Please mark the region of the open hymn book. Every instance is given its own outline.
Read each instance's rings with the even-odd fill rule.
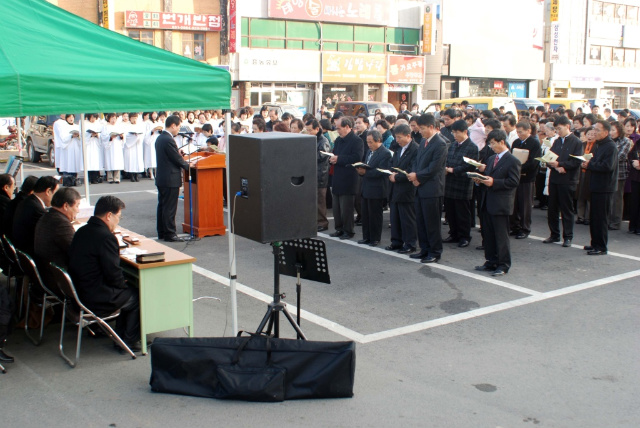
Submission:
[[[468,172],[466,173],[468,177],[473,179],[474,178],[479,179],[484,181],[489,179],[489,177],[478,173],[472,172]]]
[[[586,161],[590,161],[593,157],[593,154],[589,153],[581,156],[569,155],[584,162]]]
[[[368,165],[362,162],[357,162],[351,165],[356,168],[361,168],[370,169],[372,168]]]
[[[477,167],[483,166],[484,164],[473,159],[466,157],[463,156],[463,160],[464,162],[474,166]]]
[[[554,152],[548,151],[544,156],[535,158],[534,159],[544,163],[553,162],[557,160],[558,159],[558,155]]]

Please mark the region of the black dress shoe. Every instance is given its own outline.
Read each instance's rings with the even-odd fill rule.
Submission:
[[[481,246],[477,246],[476,249],[477,250],[483,250],[485,249],[484,245],[479,245]]]
[[[461,242],[458,243],[458,247],[463,248],[469,246],[470,242],[467,240],[463,240],[465,239],[459,241]]]
[[[446,243],[456,243],[460,241],[458,240],[460,239],[454,238],[450,235],[441,242]]]
[[[385,246],[385,250],[389,251],[393,251],[400,250],[403,248],[401,245],[396,245],[392,244],[386,247]]]
[[[618,226],[610,226],[612,225],[608,226],[608,230],[618,230],[621,228]]]
[[[578,218],[575,223],[578,224],[584,224],[584,220],[582,218]]]
[[[542,242],[546,244],[560,242],[560,238],[552,237],[550,237],[546,239],[542,241]]]
[[[590,255],[596,256],[603,255],[607,255],[607,251],[602,250],[598,250],[594,249],[595,250],[588,251],[587,254]]]
[[[0,349],[0,362],[5,363],[13,363],[15,358],[7,354],[2,350],[4,349]]]
[[[412,253],[416,251],[416,248],[414,247],[403,247],[397,252],[400,254],[408,254]]]
[[[520,231],[519,230],[513,230],[508,234],[511,236],[518,236],[516,235],[520,234]]]
[[[590,223],[590,221],[588,220],[584,220],[583,225],[589,225]]]
[[[563,247],[571,247],[572,241],[571,239],[564,239],[562,246]]]
[[[430,256],[428,256],[420,260],[421,263],[434,263],[439,261],[440,259],[440,257]]]
[[[361,245],[369,244],[371,241],[368,239],[361,239],[363,240],[358,240],[357,243]]]
[[[475,269],[477,271],[495,271],[497,267],[496,266],[488,265],[484,264],[486,265],[475,266],[474,270]]]
[[[528,233],[520,232],[521,233],[517,234],[515,238],[518,239],[526,239],[529,235]]]
[[[368,245],[372,247],[375,247],[379,245],[379,241],[371,241]]]
[[[356,233],[351,233],[343,232],[343,234],[338,238],[341,240],[345,240],[353,238],[353,237],[355,234]]]
[[[583,250],[587,251],[591,251],[594,250],[594,247],[590,245],[586,246],[585,247],[584,245]]]
[[[499,276],[503,276],[507,274],[508,271],[505,270],[501,268],[499,268],[497,269],[491,273],[491,276],[495,277]]]
[[[320,232],[328,230],[328,227],[320,226],[318,226],[317,231]]]
[[[164,240],[166,242],[184,242],[184,239],[176,235],[176,236],[169,237],[165,237]]]
[[[343,233],[343,231],[341,230],[336,230],[336,231],[330,234],[329,236],[334,237],[340,237]]]
[[[362,226],[362,222],[360,221],[355,221],[354,224],[356,226]]]
[[[409,257],[413,259],[422,259],[426,257],[427,257],[428,253],[426,252],[422,252],[415,254],[411,254]]]

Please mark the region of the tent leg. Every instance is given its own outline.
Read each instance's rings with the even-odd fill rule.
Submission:
[[[235,245],[235,236],[232,230],[232,210],[234,207],[231,201],[232,197],[230,188],[229,151],[229,138],[231,134],[231,115],[228,111],[225,116],[226,169],[227,195],[227,221],[229,248],[229,279],[232,319],[232,324],[233,336],[237,335],[238,329],[237,315],[236,268]]]
[[[91,205],[90,201],[89,178],[88,171],[86,167],[87,163],[87,157],[85,135],[85,114],[81,112],[80,119],[80,125],[81,141],[83,156],[83,166],[84,180],[85,194],[86,200],[89,206]]]

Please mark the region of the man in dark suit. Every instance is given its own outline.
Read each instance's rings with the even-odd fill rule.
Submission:
[[[368,152],[367,137],[370,124],[369,117],[362,113],[354,119],[354,133],[362,140],[363,148],[363,156],[361,161],[365,163],[367,150]],[[361,205],[362,183],[362,177],[358,176],[358,191],[356,192],[354,205],[356,214],[355,225],[362,225]]]
[[[416,227],[415,202],[415,188],[405,173],[397,172],[392,169],[394,173],[388,177],[391,184],[389,193],[391,232],[391,244],[384,249],[391,251],[397,250],[401,254],[413,253],[416,249],[417,232]],[[418,144],[413,140],[410,126],[401,124],[395,126],[395,137],[400,149],[394,152],[391,164],[391,168],[398,168],[409,173],[418,151]]]
[[[52,262],[66,269],[69,261],[69,249],[76,230],[70,223],[75,220],[79,210],[81,196],[74,188],[66,187],[58,190],[52,197],[50,210],[42,216],[36,224],[34,242],[34,258],[43,281],[46,286],[55,291],[49,265]]]
[[[353,132],[354,122],[350,117],[341,117],[336,119],[338,136],[335,142],[333,151],[334,155],[330,159],[330,163],[334,165],[334,170],[332,187],[333,201],[333,212],[336,231],[329,236],[349,239],[354,236],[354,200],[358,187],[358,175],[352,164],[361,161],[363,154],[363,147],[362,140]]]
[[[14,362],[14,358],[4,353],[3,349],[6,337],[8,333],[10,320],[12,315],[12,304],[8,285],[4,286],[0,285],[0,363],[5,362]],[[15,188],[15,180],[11,174],[0,174],[0,219],[4,216],[4,212],[11,202]]]
[[[447,154],[444,201],[444,205],[449,225],[449,236],[442,242],[458,243],[458,247],[467,247],[471,240],[471,207],[470,203],[473,192],[473,183],[466,173],[475,170],[474,166],[469,164],[463,160],[464,156],[477,161],[479,156],[477,147],[468,136],[468,126],[465,120],[458,120],[451,125],[451,130],[454,140],[449,146]]]
[[[482,194],[483,200],[481,205],[483,218],[482,224],[485,250],[485,263],[474,268],[480,271],[491,271],[493,276],[505,275],[511,267],[511,260],[509,236],[509,216],[513,212],[515,195],[520,178],[521,168],[521,162],[510,153],[506,143],[507,135],[503,130],[492,130],[487,137],[487,142],[495,153],[487,159],[486,165],[478,168],[487,178],[486,180],[474,179],[476,183],[486,186],[487,190]]]
[[[573,200],[579,180],[581,161],[571,156],[581,156],[583,152],[583,144],[571,131],[571,120],[565,116],[561,116],[553,123],[559,137],[554,141],[551,149],[558,157],[555,161],[547,163],[549,170],[548,224],[551,235],[542,242],[547,243],[560,242],[559,214],[562,216],[562,227],[563,247],[570,247],[573,238],[574,216]]]
[[[16,185],[15,180],[13,176],[9,174],[0,174],[0,219],[4,218],[4,213],[9,205],[13,197]]]
[[[517,149],[528,150],[528,155],[527,160],[522,164],[520,182],[516,194],[516,202],[511,219],[511,224],[512,234],[518,239],[524,239],[528,237],[531,231],[531,215],[533,203],[534,190],[534,186],[539,167],[539,161],[534,159],[542,155],[540,142],[531,136],[531,125],[529,121],[524,120],[517,123],[516,130],[518,137],[513,143],[511,149],[512,153]]]
[[[33,193],[33,189],[38,178],[34,176],[27,176],[24,180],[19,191],[6,207],[2,218],[0,218],[1,224],[0,232],[5,235],[11,240],[13,240],[13,222],[17,206],[29,196]]]
[[[125,282],[120,263],[118,239],[112,234],[119,222],[126,204],[114,196],[103,196],[96,203],[94,213],[85,226],[81,227],[74,236],[69,251],[69,272],[81,302],[99,316],[106,316],[120,309],[120,314],[116,319],[116,332],[133,352],[142,350],[140,342],[140,314],[138,290]]]
[[[59,181],[51,176],[39,177],[34,187],[34,193],[28,197],[17,206],[13,223],[13,242],[16,247],[33,257],[34,251],[34,240],[36,224],[41,217],[46,213],[47,209],[51,204],[52,197],[59,188]]]
[[[317,228],[318,232],[327,231],[329,223],[326,215],[327,211],[326,202],[326,196],[329,179],[329,156],[320,152],[330,152],[331,148],[328,140],[323,134],[317,119],[310,119],[305,123],[305,127],[307,134],[316,136],[317,140],[317,207],[318,211],[317,218]]]
[[[377,169],[389,169],[392,156],[390,150],[383,146],[381,133],[376,130],[373,130],[368,133],[367,138],[368,149],[364,159],[369,168],[360,167],[356,168],[357,172],[362,178],[362,219],[363,239],[358,241],[358,244],[367,244],[370,246],[377,246],[381,238],[383,215],[383,203],[388,193],[387,186],[388,180],[386,174]]]
[[[617,188],[618,168],[618,149],[616,143],[608,136],[612,125],[605,120],[599,120],[595,123],[596,139],[596,146],[591,160],[582,163],[582,168],[591,171],[590,188],[591,192],[590,215],[590,223],[591,245],[583,247],[591,255],[607,255],[609,217],[612,208],[613,196]]]
[[[417,189],[417,197],[415,202],[418,236],[420,247],[420,253],[410,255],[411,258],[420,258],[422,263],[433,263],[438,261],[441,257],[443,247],[440,227],[444,190],[445,165],[447,153],[447,143],[436,131],[436,121],[434,116],[430,114],[424,114],[417,121],[423,138],[412,168],[412,172],[407,177]]]
[[[155,181],[158,191],[157,224],[158,238],[170,242],[177,242],[184,240],[177,236],[175,221],[180,188],[183,182],[182,170],[189,171],[189,164],[182,158],[174,138],[179,132],[181,122],[180,117],[173,115],[167,118],[165,122],[165,129],[155,142],[157,166]]]

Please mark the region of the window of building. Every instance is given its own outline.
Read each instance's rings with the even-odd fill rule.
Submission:
[[[602,13],[604,21],[609,22],[614,22],[615,18],[615,6],[617,6],[613,3],[603,3],[603,11]]]
[[[633,66],[636,62],[636,50],[634,49],[625,49],[625,65],[628,66]]]
[[[153,31],[130,30],[128,32],[130,38],[131,38],[150,45],[154,45],[153,36]]]
[[[602,17],[603,11],[603,3],[600,1],[593,1],[592,5],[591,14],[592,16],[597,17]]]
[[[627,24],[633,24],[637,25],[639,20],[639,18],[638,14],[639,8],[636,6],[627,6],[626,16],[627,22]]]
[[[205,60],[205,37],[204,33],[182,33],[182,54],[183,56],[197,60]]]

